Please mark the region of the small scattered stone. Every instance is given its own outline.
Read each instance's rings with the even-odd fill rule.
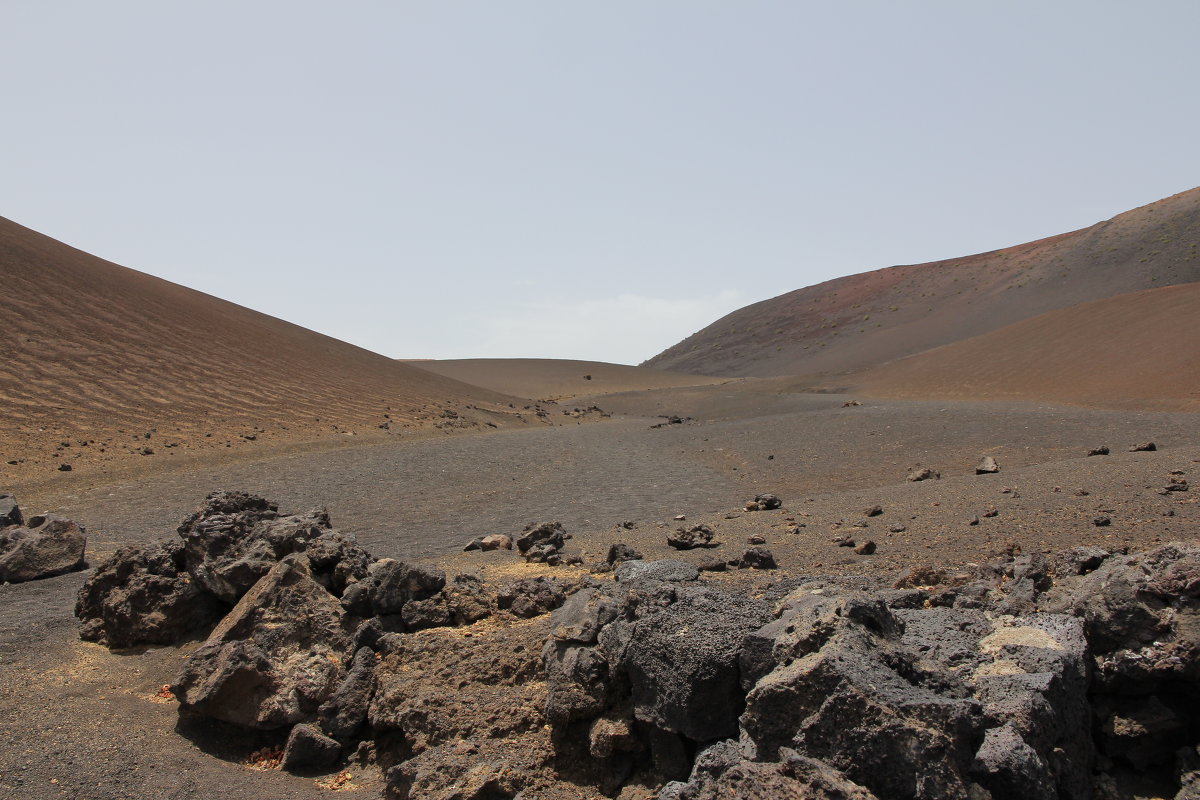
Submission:
[[[1088,451],[1087,456],[1104,456],[1110,454],[1110,449],[1106,446],[1099,446]]]
[[[987,509],[983,514],[983,517],[988,518],[993,518],[998,516],[999,511],[993,506]]]
[[[63,462],[58,467],[58,471],[71,471],[73,468],[71,464]]]
[[[1102,527],[1111,525],[1111,518],[1106,515],[1100,515],[1092,519],[1093,525],[1098,527]]]
[[[687,550],[700,547],[716,547],[720,543],[714,541],[715,532],[708,526],[703,524],[697,524],[685,529],[681,527],[667,536],[667,544],[677,550]]]
[[[767,548],[758,547],[747,548],[743,553],[735,562],[730,563],[740,569],[750,568],[763,570],[768,569],[775,569],[777,565],[773,555]]]
[[[967,524],[970,526],[976,526],[980,524],[980,520],[978,516],[976,516],[969,520]]]
[[[476,550],[485,551],[489,551],[501,549],[512,550],[512,538],[503,534],[493,534],[483,537],[479,537],[471,541],[468,545],[464,547],[464,551],[471,551]]]
[[[777,495],[766,493],[755,495],[754,500],[761,510],[770,510],[779,509],[782,505],[782,501]]]
[[[1149,442],[1140,443],[1132,445],[1129,449],[1129,452],[1143,452],[1156,451],[1157,449],[1156,444],[1151,441]]]
[[[761,535],[756,534],[751,536],[747,538],[747,543],[753,545],[761,545],[766,543],[766,539]]]
[[[867,540],[855,547],[854,552],[861,555],[870,555],[875,553],[876,549],[876,543],[871,540]]]
[[[996,460],[991,456],[984,456],[977,466],[975,471],[977,475],[999,473],[1000,467]]]
[[[642,559],[642,555],[632,547],[623,543],[616,543],[611,546],[606,558],[607,563],[614,565],[623,562]]]
[[[911,482],[915,482],[933,479],[940,479],[940,473],[934,470],[927,468],[918,467],[911,470],[907,476],[907,480]]]
[[[894,524],[889,527],[889,532],[894,533],[902,533],[907,531],[906,525],[901,524]]]
[[[864,510],[864,516],[869,517],[874,517],[883,514],[883,508],[878,505],[874,505]]]
[[[854,547],[856,544],[854,539],[848,536],[838,536],[831,541],[840,547]]]
[[[677,514],[679,515],[675,515],[673,519],[676,521],[682,521],[686,520],[686,516],[682,514]]]

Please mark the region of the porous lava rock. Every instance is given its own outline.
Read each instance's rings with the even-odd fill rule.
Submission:
[[[701,523],[688,527],[680,527],[673,533],[667,534],[667,544],[671,547],[678,550],[688,550],[696,548],[705,548],[719,546],[719,542],[714,541],[715,533],[710,526]]]
[[[515,543],[520,553],[525,554],[535,547],[549,547],[555,550],[561,549],[564,545],[566,536],[564,527],[561,522],[546,522],[538,524],[531,524],[526,527],[521,535],[516,538]]]
[[[744,638],[770,617],[766,603],[694,584],[673,585],[644,579],[631,584],[586,588],[554,615],[554,632],[542,650],[547,684],[546,717],[554,727],[560,752],[576,754],[593,767],[596,777],[610,785],[629,772],[636,760],[646,760],[663,776],[682,778],[690,768],[688,754],[697,744],[736,735],[743,695],[738,657]]]
[[[563,605],[566,599],[566,593],[562,583],[554,579],[542,576],[520,579],[509,584],[497,594],[497,603],[499,607],[519,617],[528,618],[548,613]]]
[[[97,568],[80,590],[75,607],[75,616],[81,620],[80,638],[116,648],[126,648],[143,644],[170,644],[182,639],[190,632],[208,628],[229,610],[229,606],[204,590],[186,571],[182,541],[164,541],[144,548],[128,547],[121,548]]]
[[[177,531],[184,541],[187,569],[205,590],[232,605],[281,559],[290,553],[312,551],[311,560],[314,578],[340,596],[349,581],[363,578],[372,558],[352,538],[333,531],[327,511],[317,510],[299,515],[280,515],[277,506],[258,496],[236,491],[217,491],[207,497],[202,508],[185,519]]]
[[[639,552],[629,545],[622,543],[614,543],[609,549],[606,559],[607,563],[614,566],[627,561],[639,560],[643,557]]]
[[[778,509],[782,507],[782,501],[778,496],[768,493],[761,493],[755,495],[754,499],[745,504],[745,510],[749,511],[770,510]]]
[[[747,549],[731,564],[739,568],[766,569],[775,569],[777,565],[774,557],[770,550],[762,547],[752,547]]]

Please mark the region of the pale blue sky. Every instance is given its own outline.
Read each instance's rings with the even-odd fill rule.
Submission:
[[[741,305],[840,275],[979,252],[1071,230],[1199,184],[1200,2],[1145,2],[664,2],[162,2],[5,0],[0,11],[0,70],[5,77],[0,133],[0,214],[113,261],[181,283],[389,355],[403,357],[537,356],[640,362]]]

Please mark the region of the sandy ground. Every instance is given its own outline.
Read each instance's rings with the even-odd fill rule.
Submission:
[[[718,384],[726,380],[720,378],[602,362],[561,359],[451,359],[408,362],[413,366],[450,378],[505,394],[549,400],[561,400],[580,395],[603,394],[651,389]]]
[[[862,405],[844,407],[847,396],[786,391],[777,384],[744,382],[722,386],[605,394],[603,403],[619,415],[604,422],[374,444],[219,463],[104,483],[66,472],[48,483],[9,484],[27,510],[63,512],[89,526],[93,560],[122,545],[171,535],[180,518],[214,487],[242,488],[264,494],[289,511],[328,505],[337,527],[354,532],[375,555],[438,561],[448,572],[475,571],[496,583],[545,570],[567,575],[571,571],[524,565],[511,553],[460,553],[463,543],[484,532],[515,533],[532,520],[561,519],[573,537],[567,550],[596,561],[615,540],[631,544],[649,558],[675,556],[664,541],[678,514],[714,526],[722,547],[682,554],[681,558],[734,557],[752,535],[762,535],[783,568],[705,577],[748,592],[797,574],[892,574],[913,563],[952,565],[992,557],[1015,541],[1028,551],[1086,544],[1141,547],[1196,535],[1200,524],[1195,492],[1158,494],[1173,469],[1200,476],[1200,431],[1195,414],[1099,410],[1052,405],[859,399]],[[155,648],[119,656],[77,640],[70,610],[84,575],[0,587],[0,773],[0,791],[24,797],[324,797],[314,778],[250,770],[239,763],[261,742],[222,731],[177,730],[175,708],[154,698],[155,689],[171,679],[188,648]],[[761,490],[776,492],[786,503],[780,511],[743,513],[742,503]],[[878,542],[876,555],[859,556],[831,542],[846,533]],[[941,470],[942,480],[908,483],[904,475],[917,462]],[[379,776],[355,772],[361,789],[346,796],[376,797]],[[1000,474],[976,476],[973,467],[985,453],[1001,462]],[[690,422],[653,429],[661,413],[695,417]],[[1129,444],[1154,439],[1159,451],[1130,453]],[[1085,457],[1086,450],[1104,443],[1114,450],[1108,457]],[[884,514],[867,519],[862,512],[878,503]],[[1091,524],[1099,513],[1112,517],[1107,528]]]

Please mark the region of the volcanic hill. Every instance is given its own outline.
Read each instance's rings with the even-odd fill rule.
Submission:
[[[986,333],[1044,313],[1131,292],[1200,281],[1200,187],[1146,205],[1084,229],[996,251],[950,260],[882,269],[823,282],[739,309],[645,362],[645,366],[711,375],[764,377],[843,372],[862,369]]]
[[[406,428],[457,427],[516,424],[525,402],[428,372],[281,320],[93,256],[0,217],[0,271],[6,290],[5,334],[0,343],[0,441],[7,464],[0,464],[0,477],[19,480],[61,464],[87,468],[129,456],[166,456],[190,450],[254,448],[266,441],[305,441],[394,434]]]

